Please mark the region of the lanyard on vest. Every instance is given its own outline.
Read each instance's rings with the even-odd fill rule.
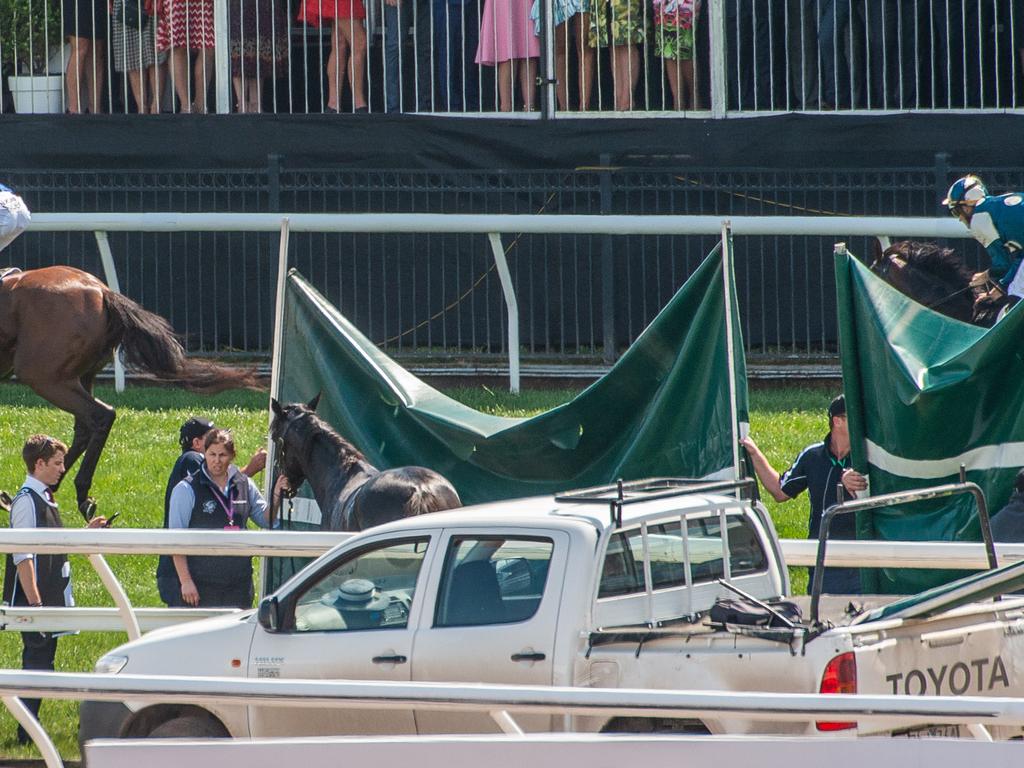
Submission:
[[[213,496],[227,516],[229,525],[234,525],[233,501],[231,497],[234,491],[234,485],[229,478],[228,487],[228,494],[226,500],[214,482],[210,484]]]

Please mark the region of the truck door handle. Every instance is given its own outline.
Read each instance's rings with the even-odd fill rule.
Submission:
[[[520,653],[512,654],[510,658],[513,662],[528,661],[541,661],[545,660],[546,656],[544,653],[536,652],[529,652],[527,653]]]
[[[390,656],[376,656],[371,659],[374,664],[403,664],[407,662],[407,657],[403,655],[392,655]]]

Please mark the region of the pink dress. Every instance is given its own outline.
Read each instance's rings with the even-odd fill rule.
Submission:
[[[492,65],[514,59],[538,58],[540,54],[539,39],[535,33],[533,24],[530,19],[532,0],[485,0],[481,22],[479,43],[475,61],[479,64]]]

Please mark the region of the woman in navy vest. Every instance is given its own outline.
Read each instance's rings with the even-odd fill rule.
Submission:
[[[169,515],[169,529],[244,530],[249,519],[264,528],[269,527],[268,505],[251,479],[234,466],[235,446],[230,430],[212,429],[204,437],[204,461],[200,469],[180,482],[171,493]],[[173,563],[181,585],[181,603],[177,606],[251,608],[253,598],[252,557],[173,555]]]

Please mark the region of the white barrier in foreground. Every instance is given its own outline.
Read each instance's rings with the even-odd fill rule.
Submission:
[[[123,701],[127,699],[171,703],[248,704],[296,707],[380,709],[382,702],[393,707],[455,712],[488,711],[492,713],[606,716],[610,713],[654,717],[693,718],[716,714],[740,714],[753,720],[799,722],[815,720],[839,720],[889,724],[895,727],[925,722],[991,726],[1024,724],[1024,699],[969,696],[841,695],[746,692],[690,691],[446,683],[273,679],[260,678],[141,675],[110,675],[0,670],[0,697],[31,696],[69,700]],[[494,718],[504,729],[509,720]]]
[[[522,713],[607,716],[612,713],[641,716],[689,718],[705,717],[710,713],[742,714],[754,720],[805,722],[816,719],[884,723],[894,728],[934,722],[966,725],[977,738],[988,739],[987,726],[1024,724],[1024,698],[882,696],[674,691],[463,684],[269,679],[222,677],[181,677],[138,675],[98,675],[0,670],[0,697],[38,745],[49,768],[60,768],[60,758],[47,734],[16,697],[26,696],[77,700],[120,701],[128,699],[169,703],[232,704],[380,709],[382,702],[392,707],[453,711],[487,711],[503,732],[521,737],[522,732],[511,716]]]
[[[831,768],[864,768],[868,766],[926,766],[930,768],[957,768],[983,764],[987,768],[1019,768],[1021,745],[1009,742],[957,741],[926,739],[868,739],[765,737],[544,734],[511,739],[496,736],[378,737],[184,741],[99,741],[88,743],[84,752],[90,768],[181,768],[221,768],[225,765],[274,768],[284,765],[374,766],[380,768],[460,768],[486,764],[487,768],[557,768],[589,766],[642,766],[646,768],[679,768],[683,766],[742,766],[762,768],[786,768],[827,765]]]

